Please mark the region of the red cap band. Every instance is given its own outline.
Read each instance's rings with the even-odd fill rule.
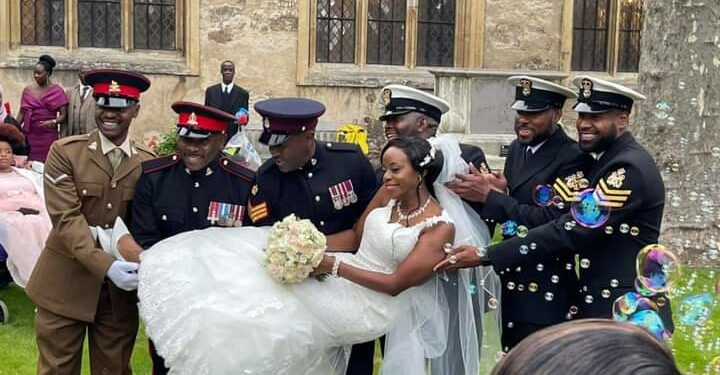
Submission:
[[[112,80],[111,83],[97,83],[93,85],[94,95],[107,96],[118,96],[125,97],[136,100],[139,100],[140,95],[141,91],[136,87],[128,85],[122,85]]]
[[[209,117],[201,115],[196,115],[194,111],[190,113],[180,113],[178,118],[177,125],[184,127],[192,127],[203,130],[213,132],[223,132],[227,130],[228,123],[224,121],[220,121],[214,118]]]

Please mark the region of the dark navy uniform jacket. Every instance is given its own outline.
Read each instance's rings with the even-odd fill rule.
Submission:
[[[578,253],[580,257],[578,299],[578,318],[611,318],[613,301],[627,292],[634,291],[634,283],[636,276],[636,256],[645,245],[657,244],[664,205],[664,184],[653,158],[628,132],[618,138],[601,156],[594,164],[588,176],[590,187],[601,191],[612,205],[608,221],[602,226],[592,229],[575,223],[571,214],[565,214],[548,223],[530,230],[525,238],[516,237],[487,248],[489,258],[495,270],[505,270],[555,259]],[[673,329],[668,302],[659,310],[667,329]],[[525,254],[518,250],[524,245],[529,247]]]
[[[534,228],[554,220],[570,208],[570,204],[563,204],[563,209],[553,206],[540,206],[533,201],[534,189],[539,185],[548,185],[552,187],[558,179],[574,192],[590,187],[587,175],[594,159],[589,154],[582,152],[576,142],[569,137],[560,126],[559,127],[534,154],[526,155],[527,146],[521,144],[516,140],[511,143],[504,170],[508,183],[508,195],[495,191],[491,191],[479,214],[484,218],[491,219],[500,224],[511,221],[529,228]],[[543,325],[556,324],[565,320],[575,295],[577,279],[574,266],[574,254],[568,253],[552,259],[537,261],[505,269],[496,269],[502,281],[502,313],[504,322],[521,322]],[[552,298],[545,298],[547,293],[552,293]]]
[[[258,170],[248,205],[248,218],[250,223],[255,226],[270,225],[293,213],[300,218],[310,219],[320,231],[326,234],[332,234],[352,228],[372,198],[378,186],[371,164],[356,145],[345,143],[328,143],[317,141],[314,155],[308,163],[297,171],[282,173],[272,159],[265,162]]]
[[[133,202],[131,232],[137,241],[143,248],[147,248],[161,240],[182,232],[216,226],[237,226],[242,225],[247,200],[251,189],[254,172],[238,162],[223,156],[218,157],[203,170],[191,172],[185,168],[180,157],[173,155],[143,162],[143,174],[137,184]]]

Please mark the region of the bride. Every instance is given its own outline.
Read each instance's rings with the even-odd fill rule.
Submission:
[[[383,374],[425,374],[426,358],[439,357],[444,353],[448,339],[448,310],[441,279],[433,274],[433,266],[444,259],[446,244],[456,244],[456,229],[466,236],[470,223],[455,223],[434,197],[451,194],[442,184],[453,177],[447,161],[457,159],[447,156],[443,167],[430,144],[417,136],[390,140],[381,154],[384,170],[384,185],[356,224],[354,244],[357,253],[327,253],[313,274],[332,274],[321,282],[312,277],[298,284],[277,284],[268,274],[262,262],[270,227],[213,228],[180,234],[157,244],[141,255],[140,280],[138,292],[140,313],[145,322],[147,332],[174,374],[344,374],[351,344],[372,340],[387,333]],[[463,347],[465,362],[478,363],[478,344],[474,341],[474,348]],[[474,332],[470,338],[460,341],[473,342]]]

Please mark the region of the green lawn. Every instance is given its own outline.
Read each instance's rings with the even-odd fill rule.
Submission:
[[[34,305],[26,296],[23,289],[13,285],[0,291],[0,299],[6,303],[10,312],[10,322],[6,325],[0,325],[0,375],[27,375],[36,373],[37,350],[35,345],[33,323],[34,325]],[[148,352],[147,339],[142,329],[137,339],[132,361],[132,366],[136,375],[151,375],[151,364]],[[83,375],[90,374],[86,346],[83,361]]]
[[[676,327],[676,331],[671,344],[678,363],[685,374],[716,374],[720,372],[710,367],[712,360],[720,355],[720,308],[714,289],[716,274],[712,269],[707,268],[685,269],[682,280],[683,284],[678,289],[678,294],[673,298]],[[34,374],[37,353],[34,341],[33,326],[34,307],[20,288],[12,286],[0,291],[0,299],[6,302],[10,310],[10,321],[8,325],[0,326],[0,375],[19,375]],[[689,296],[709,292],[715,297],[712,306],[712,315],[703,326],[690,326],[681,324],[678,314],[680,302]],[[147,349],[147,340],[141,328],[132,360],[134,372],[141,375],[150,375],[151,367]],[[482,374],[488,373],[493,364],[498,340],[497,336],[490,333],[485,339],[483,353]],[[83,366],[83,374],[89,374],[86,354]],[[485,323],[489,327],[495,323],[489,320]]]

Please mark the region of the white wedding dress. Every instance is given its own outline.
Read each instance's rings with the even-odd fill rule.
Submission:
[[[434,276],[424,285],[409,289],[395,297],[372,290],[342,278],[327,277],[323,282],[312,278],[298,284],[280,285],[270,278],[263,265],[264,251],[270,227],[242,227],[238,228],[214,228],[180,234],[157,244],[142,254],[139,275],[139,309],[148,334],[173,374],[231,374],[304,375],[344,374],[350,344],[369,341],[388,333],[382,374],[420,374],[425,372],[425,359],[442,355],[447,341],[447,306],[438,277]],[[360,247],[356,254],[338,253],[344,262],[371,271],[392,274],[414,247],[422,230],[440,222],[453,222],[445,212],[411,227],[389,222],[392,204],[375,209],[367,217]]]

